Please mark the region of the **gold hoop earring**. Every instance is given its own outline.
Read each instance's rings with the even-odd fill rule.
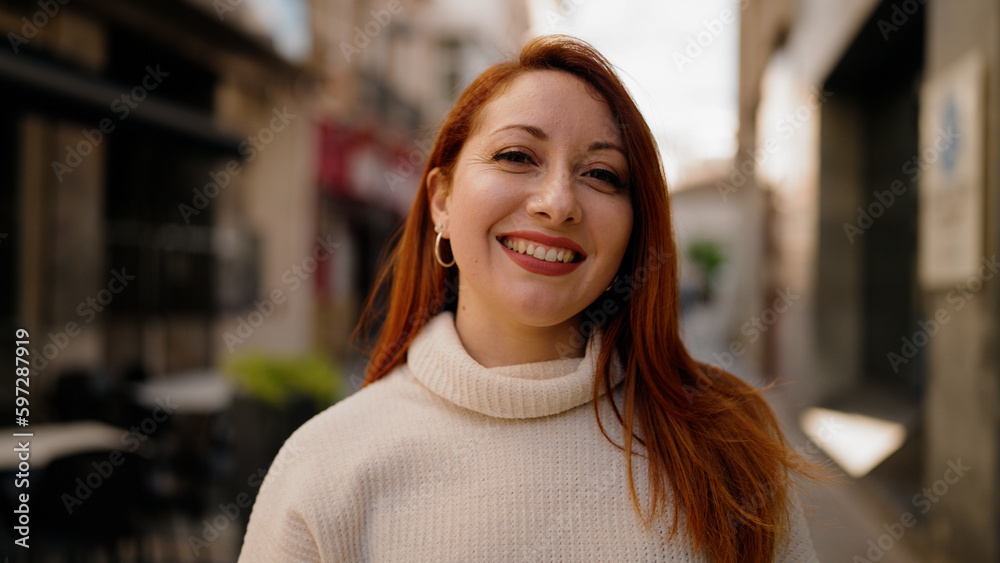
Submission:
[[[442,260],[440,252],[440,245],[444,228],[444,224],[437,224],[434,231],[438,233],[436,239],[434,249],[434,255],[437,262],[443,267],[448,268],[455,265],[454,256],[450,263],[446,263]]]

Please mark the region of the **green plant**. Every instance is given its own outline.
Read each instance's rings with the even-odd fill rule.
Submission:
[[[702,287],[702,294],[705,301],[711,300],[714,290],[714,281],[725,261],[725,256],[721,244],[713,239],[699,239],[691,242],[687,245],[687,255],[691,262],[701,275]]]
[[[691,261],[709,277],[714,277],[723,264],[725,259],[721,245],[717,241],[709,239],[701,239],[691,242],[688,246],[688,255]]]
[[[326,358],[317,354],[292,357],[278,357],[260,353],[250,353],[231,360],[225,366],[225,373],[236,382],[238,386],[250,395],[260,400],[278,407],[284,407],[290,397],[297,394],[311,398],[320,409],[330,405],[343,395],[344,387],[344,380],[338,367]]]

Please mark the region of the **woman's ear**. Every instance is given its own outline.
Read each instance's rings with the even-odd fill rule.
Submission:
[[[450,183],[440,167],[435,167],[428,174],[427,180],[429,205],[431,216],[435,225],[443,225],[447,226],[449,221],[448,206],[450,202]],[[442,238],[449,238],[446,230]]]

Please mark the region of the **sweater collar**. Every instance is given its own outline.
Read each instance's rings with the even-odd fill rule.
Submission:
[[[516,419],[540,417],[557,414],[579,406],[591,400],[600,345],[600,335],[596,330],[587,344],[584,358],[569,358],[493,368],[485,368],[468,355],[456,331],[453,313],[446,311],[438,314],[426,324],[410,345],[407,357],[408,368],[420,382],[436,394],[460,406],[492,417]],[[612,380],[613,386],[618,384],[624,375],[616,360]]]

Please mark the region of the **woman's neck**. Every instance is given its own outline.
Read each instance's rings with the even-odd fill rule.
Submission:
[[[587,338],[581,333],[579,315],[555,326],[536,327],[513,322],[506,319],[484,318],[470,314],[464,314],[460,304],[455,316],[456,330],[469,356],[482,366],[489,368],[584,356]]]

